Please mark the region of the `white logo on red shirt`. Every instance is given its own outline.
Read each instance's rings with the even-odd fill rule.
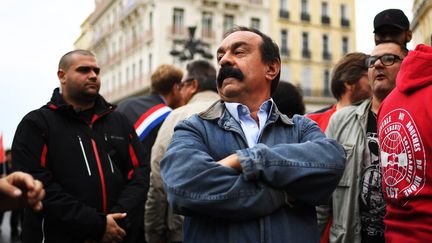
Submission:
[[[379,125],[380,151],[380,164],[382,169],[383,187],[384,193],[388,198],[399,199],[404,206],[408,202],[411,195],[415,195],[421,191],[425,184],[425,180],[426,164],[423,143],[415,123],[411,116],[406,110],[400,109],[395,109],[387,114],[381,121]]]

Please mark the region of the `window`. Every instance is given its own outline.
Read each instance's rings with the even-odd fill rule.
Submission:
[[[112,52],[111,52],[114,56],[116,53],[116,43],[114,40],[112,43]]]
[[[143,74],[143,62],[141,58],[139,61],[139,74],[140,80]]]
[[[260,19],[258,18],[251,18],[251,28],[254,28],[258,30],[260,29]]]
[[[302,57],[305,58],[310,58],[311,56],[311,54],[309,48],[309,36],[307,32],[303,32],[302,35]]]
[[[326,60],[330,60],[331,58],[331,54],[329,52],[329,39],[327,35],[326,34],[322,36],[322,43],[323,47],[322,45],[323,51],[323,59]]]
[[[282,56],[289,56],[290,52],[289,54],[288,41],[288,31],[286,29],[282,29],[281,32],[281,38],[280,47],[281,47],[280,51]]]
[[[209,12],[203,12],[202,19],[202,33],[203,37],[212,37],[213,21],[213,14]]]
[[[153,23],[153,12],[150,12],[149,15],[149,29],[152,29]]]
[[[304,21],[309,22],[310,20],[310,16],[308,6],[308,1],[306,0],[301,0],[301,20]]]
[[[118,83],[117,87],[120,88],[122,85],[122,74],[120,70],[118,74],[118,78],[117,83]]]
[[[344,55],[348,53],[349,51],[349,42],[348,37],[342,37],[342,54]]]
[[[119,38],[119,44],[118,49],[120,52],[123,51],[123,38],[121,35]]]
[[[182,9],[174,8],[173,19],[173,34],[182,34],[182,33],[184,29],[184,10]]]
[[[153,60],[151,52],[148,57],[148,69],[150,74],[152,71],[152,58]]]
[[[126,70],[126,80],[125,80],[127,84],[130,80],[129,72],[129,70],[130,72],[129,67],[127,67]]]
[[[328,11],[328,3],[326,2],[322,2],[321,5],[321,22],[324,24],[330,24],[330,19]]]
[[[306,96],[310,96],[312,95],[312,91],[311,84],[312,83],[311,76],[311,71],[310,67],[305,67],[302,71],[302,85],[305,97]]]
[[[347,15],[347,8],[345,4],[341,4],[341,26],[345,27],[349,27],[350,23],[350,22]]]
[[[112,80],[111,85],[110,85],[108,90],[110,91],[108,92],[114,91],[116,88],[116,84],[117,86],[116,81],[115,74],[112,74]]]
[[[234,27],[234,16],[232,15],[224,15],[223,30],[225,34],[226,32]]]
[[[133,63],[132,68],[132,80],[135,80],[136,76],[136,65],[137,64]]]
[[[327,97],[331,97],[332,96],[330,90],[330,73],[328,69],[325,69],[323,75],[323,82],[324,80],[323,87],[323,96]]]
[[[287,65],[282,65],[281,70],[281,75],[280,80],[288,81],[292,81],[291,78],[291,71],[289,66]]]
[[[279,12],[279,17],[281,18],[288,19],[289,17],[288,5],[287,1],[289,0],[281,0],[279,1],[280,5]]]

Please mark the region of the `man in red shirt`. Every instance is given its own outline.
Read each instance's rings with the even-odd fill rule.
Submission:
[[[366,54],[358,52],[355,52],[344,55],[335,66],[332,74],[331,85],[331,89],[334,96],[337,100],[336,104],[330,106],[306,115],[307,117],[317,122],[322,131],[326,130],[330,118],[332,114],[341,108],[363,100],[369,98],[371,95],[371,88],[368,82],[367,69],[365,62],[368,56]]]
[[[405,57],[396,80],[396,87],[387,97],[381,105],[378,115],[378,133],[380,148],[380,165],[382,173],[382,185],[387,211],[384,218],[386,242],[429,242],[432,238],[432,182],[432,162],[431,158],[432,152],[432,139],[431,135],[432,125],[432,107],[428,104],[432,99],[432,68],[426,68],[432,66],[432,46],[419,45]]]

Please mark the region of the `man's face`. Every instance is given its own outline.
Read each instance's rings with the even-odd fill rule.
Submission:
[[[262,37],[250,31],[237,31],[227,36],[222,42],[217,52],[218,69],[217,80],[218,90],[222,100],[230,102],[238,102],[243,103],[251,99],[260,101],[270,97],[270,84],[273,77],[268,76],[269,64],[263,63],[260,48],[262,41]]]
[[[68,99],[73,100],[79,102],[91,102],[95,100],[99,92],[100,86],[101,84],[99,74],[100,69],[98,65],[94,56],[86,55],[75,53],[70,58],[70,65],[67,70],[59,69],[58,74],[61,83],[63,95]]]
[[[396,78],[401,64],[401,60],[404,56],[400,46],[395,43],[382,43],[375,47],[371,54],[371,58],[380,57],[381,59],[375,61],[375,62],[372,66],[368,68],[368,75],[370,84],[372,88],[372,92],[374,97],[381,101],[392,91],[395,85]],[[390,65],[384,65],[382,60],[382,56],[388,54],[397,56],[401,59],[395,58],[394,63]]]
[[[188,103],[189,101],[197,91],[196,85],[197,81],[194,77],[192,77],[186,72],[182,79],[179,86],[180,86],[180,92],[182,99],[185,102],[183,103]]]
[[[351,102],[352,103],[356,103],[360,101],[364,100],[368,98],[372,95],[371,86],[370,86],[367,72],[365,72],[358,81],[354,84],[353,83],[354,87],[353,92],[350,98]]]
[[[376,45],[380,43],[387,42],[391,41],[396,42],[402,45],[404,45],[410,41],[412,37],[412,35],[411,31],[405,31],[397,28],[393,26],[383,26],[377,30],[376,31],[374,36]]]

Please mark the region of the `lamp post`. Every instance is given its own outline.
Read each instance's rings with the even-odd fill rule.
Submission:
[[[198,39],[195,39],[194,35],[195,37],[196,26],[190,26],[192,27],[188,27],[188,32],[189,36],[187,40],[177,41],[178,44],[183,44],[183,46],[181,50],[177,50],[174,42],[174,48],[170,51],[170,55],[174,57],[178,57],[178,59],[182,62],[188,60],[193,60],[195,55],[195,54],[199,54],[204,58],[208,59],[212,59],[213,55],[207,51],[207,44]]]

